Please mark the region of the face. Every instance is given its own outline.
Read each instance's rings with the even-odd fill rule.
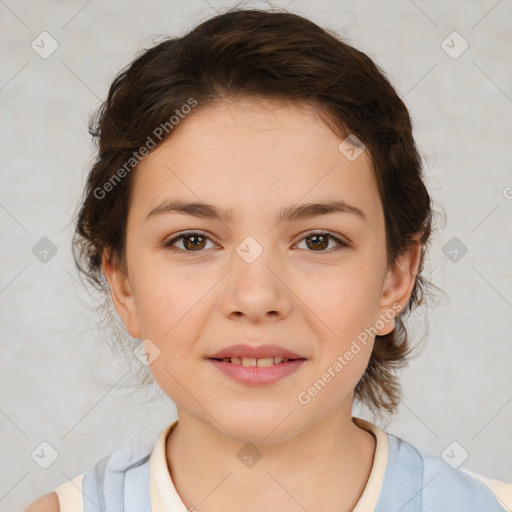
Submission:
[[[383,335],[394,329],[394,317],[408,302],[417,270],[417,253],[405,255],[394,269],[387,269],[384,215],[367,150],[358,157],[339,149],[340,141],[311,108],[248,99],[235,103],[221,103],[203,110],[197,109],[180,123],[172,137],[148,155],[136,171],[127,222],[126,273],[102,260],[115,306],[131,336],[143,340],[152,360],[150,369],[158,385],[177,405],[178,413],[194,418],[229,438],[265,444],[289,439],[337,412],[351,416],[354,389],[369,362],[375,334]],[[255,347],[273,343],[302,359],[272,373],[277,366],[248,369],[254,381],[241,381],[225,373],[238,361],[214,363],[210,358],[218,352],[237,343]],[[177,211],[167,204],[178,201],[184,203],[207,203],[212,208],[184,207]],[[334,209],[304,205],[328,205],[338,202]]]

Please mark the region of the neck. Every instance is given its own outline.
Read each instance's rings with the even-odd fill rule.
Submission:
[[[180,420],[166,441],[166,456],[172,479],[181,498],[187,507],[202,511],[215,512],[277,510],[300,510],[349,511],[354,508],[363,491],[371,471],[376,444],[374,435],[356,425],[349,414],[342,415],[337,411],[317,423],[285,441],[274,444],[247,444],[232,440],[210,426],[185,413],[178,411]]]

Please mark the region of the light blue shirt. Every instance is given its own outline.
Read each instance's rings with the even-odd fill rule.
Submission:
[[[452,468],[441,458],[425,454],[409,443],[391,434],[387,434],[389,446],[389,453],[382,486],[375,512],[500,512],[504,510],[488,487],[462,470]],[[100,460],[91,470],[84,475],[82,486],[85,512],[150,512],[150,453],[142,453],[140,448],[126,448],[116,451]]]

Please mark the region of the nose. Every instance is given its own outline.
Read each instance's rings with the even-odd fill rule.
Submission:
[[[262,245],[252,237],[248,237],[237,247],[232,259],[232,267],[226,278],[221,307],[225,315],[233,317],[244,317],[254,322],[262,321],[267,318],[276,320],[286,317],[290,312],[292,303],[290,286],[286,282],[285,271],[279,266],[279,259],[268,250],[264,250]]]

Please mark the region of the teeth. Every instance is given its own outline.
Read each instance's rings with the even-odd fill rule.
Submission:
[[[222,361],[225,362],[230,362],[233,364],[242,365],[248,367],[267,367],[284,362],[286,362],[290,359],[281,357],[267,358],[261,358],[257,359],[253,358],[243,358],[234,357],[230,358],[223,358]]]
[[[256,362],[258,367],[268,367],[273,365],[274,363],[273,358],[260,358],[262,359],[257,359]]]

